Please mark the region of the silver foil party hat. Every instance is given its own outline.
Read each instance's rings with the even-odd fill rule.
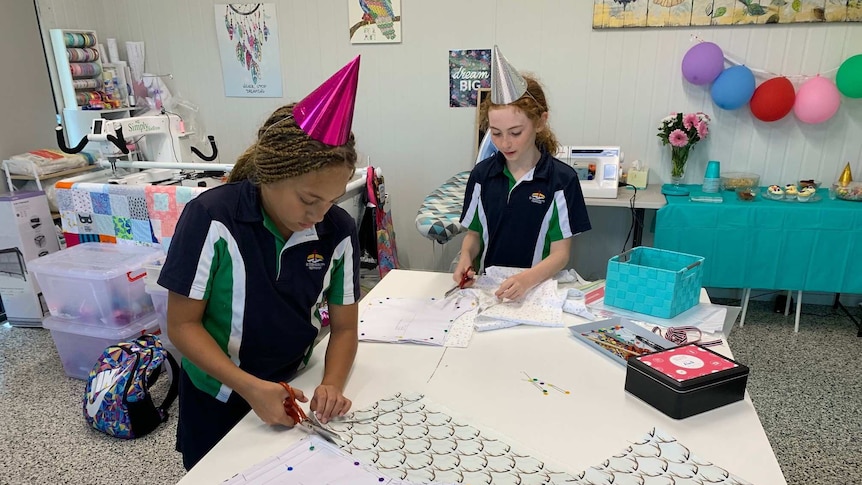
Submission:
[[[513,68],[501,53],[497,45],[495,45],[492,52],[491,65],[491,101],[495,104],[508,104],[514,102],[527,92],[527,83],[515,68]]]

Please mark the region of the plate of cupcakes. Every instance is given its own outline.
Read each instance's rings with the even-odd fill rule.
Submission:
[[[763,197],[767,199],[788,202],[798,202],[803,203],[816,202],[822,199],[816,193],[816,186],[812,185],[807,185],[787,184],[783,186],[777,185],[771,185],[764,189]]]

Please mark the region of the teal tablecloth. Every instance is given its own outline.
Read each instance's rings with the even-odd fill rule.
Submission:
[[[704,256],[703,287],[746,288],[854,293],[862,293],[862,202],[830,200],[826,189],[819,189],[817,193],[821,200],[807,203],[777,201],[764,199],[759,195],[755,201],[745,202],[738,200],[735,192],[723,192],[723,203],[691,202],[688,197],[667,196],[668,204],[657,212],[654,245],[658,248]],[[701,186],[688,186],[697,191]]]

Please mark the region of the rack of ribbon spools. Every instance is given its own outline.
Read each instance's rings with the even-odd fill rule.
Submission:
[[[51,29],[51,36],[65,107],[79,109],[108,109],[121,107],[122,103],[116,92],[117,88],[112,78],[105,75],[96,31]]]

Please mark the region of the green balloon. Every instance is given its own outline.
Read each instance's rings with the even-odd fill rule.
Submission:
[[[847,59],[840,67],[836,76],[836,84],[839,91],[846,96],[852,98],[862,98],[862,53]]]

